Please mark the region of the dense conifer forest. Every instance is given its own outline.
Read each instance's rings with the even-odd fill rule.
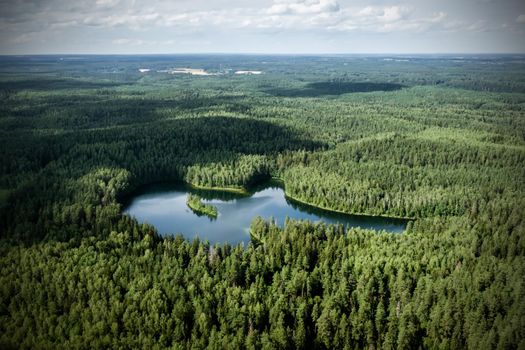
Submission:
[[[279,349],[369,349],[472,348],[525,349],[525,58],[513,56],[416,56],[399,59],[377,56],[199,56],[54,56],[0,57],[0,348],[68,349],[72,348]],[[280,179],[289,198],[312,205],[345,213],[410,218],[406,231],[400,234],[290,220],[280,227],[267,218],[253,218],[249,246],[190,241],[177,234],[160,236],[154,228],[122,213],[122,199],[141,186],[161,181],[185,181],[197,187],[246,190],[271,179]],[[200,68],[217,75],[169,74],[176,67]],[[237,70],[258,70],[260,75],[232,74]]]

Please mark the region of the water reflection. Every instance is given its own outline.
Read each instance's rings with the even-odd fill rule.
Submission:
[[[175,234],[180,233],[188,239],[198,237],[202,240],[207,240],[211,243],[217,242],[235,244],[241,242],[248,243],[250,239],[249,228],[251,221],[258,216],[268,219],[273,218],[278,224],[282,225],[286,217],[317,222],[321,221],[326,223],[374,229],[400,233],[404,230],[406,222],[402,220],[385,218],[347,215],[319,209],[286,199],[283,190],[275,184],[269,184],[253,189],[252,194],[247,195],[225,192],[198,190],[183,184],[156,184],[145,187],[131,197],[125,204],[124,212],[135,217],[141,222],[147,222],[156,227],[160,234]],[[186,201],[188,193],[198,194],[204,202],[214,205],[218,210],[219,214],[217,219],[212,220],[205,216],[199,216],[195,214],[187,207]]]

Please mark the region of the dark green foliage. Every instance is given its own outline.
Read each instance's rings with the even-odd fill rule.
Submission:
[[[479,232],[469,219],[453,218],[449,220],[425,221],[403,236],[355,229],[345,232],[340,228],[288,222],[283,230],[269,224],[255,227],[264,244],[248,247],[212,246],[197,241],[189,242],[180,237],[158,240],[136,227],[142,233],[134,236],[128,231],[110,233],[107,238],[76,239],[66,243],[52,242],[17,248],[7,241],[0,244],[3,274],[0,278],[2,305],[1,344],[16,344],[23,347],[70,348],[83,344],[92,347],[205,347],[220,344],[232,348],[246,347],[295,348],[410,348],[427,347],[464,348],[490,348],[523,345],[523,276],[525,272],[524,247],[515,256],[498,259],[483,248],[477,252],[476,235],[488,245],[508,245],[497,241],[498,228]],[[518,233],[512,228],[509,235]]]
[[[525,348],[525,222],[525,67],[511,57],[452,58],[413,57],[407,62],[378,57],[228,57],[189,56],[64,58],[49,56],[36,59],[0,58],[0,310],[0,348],[376,348],[473,348]],[[288,197],[337,211],[413,218],[406,233],[398,235],[288,221],[283,229],[259,218],[251,225],[252,244],[248,247],[189,242],[179,237],[159,237],[154,228],[121,214],[120,199],[139,186],[158,181],[183,180],[199,187],[246,188],[271,178],[282,179]],[[156,71],[185,65],[217,72],[222,68],[263,70],[260,76],[227,75],[204,77],[176,76]],[[138,67],[152,68],[151,74],[138,74]]]
[[[383,91],[393,91],[401,89],[404,86],[399,84],[385,83],[359,82],[333,81],[328,82],[322,82],[310,83],[301,88],[295,89],[269,89],[265,91],[270,94],[283,97],[319,97],[331,95],[341,95],[347,93],[349,93]]]

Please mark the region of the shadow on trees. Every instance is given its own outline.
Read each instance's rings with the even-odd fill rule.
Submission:
[[[287,203],[295,209],[321,217],[326,217],[338,221],[343,222],[347,221],[351,218],[355,225],[362,228],[373,227],[377,224],[397,226],[398,225],[406,225],[410,220],[406,219],[366,215],[363,214],[355,215],[345,213],[341,213],[305,204],[288,197],[285,197]]]
[[[43,237],[53,224],[53,207],[94,205],[101,206],[91,199],[103,194],[92,193],[91,189],[78,188],[78,180],[100,168],[113,169],[118,173],[124,169],[131,173],[129,187],[122,194],[149,183],[184,179],[184,169],[194,165],[205,166],[211,164],[232,164],[245,155],[266,155],[295,150],[310,150],[326,147],[322,143],[311,140],[297,130],[260,120],[230,117],[200,117],[160,121],[155,123],[124,126],[117,128],[86,130],[80,130],[51,137],[45,142],[33,142],[31,152],[45,158],[47,164],[29,181],[11,193],[8,204],[0,213],[0,228],[9,235],[18,231],[29,232],[32,238]],[[61,222],[60,230],[65,233],[66,226]],[[13,158],[6,161],[17,162]],[[70,222],[83,222],[75,219]],[[115,189],[117,195],[121,190]],[[93,226],[87,226],[90,231]]]
[[[9,81],[4,81],[0,82],[0,89],[5,95],[12,91],[29,90],[47,91],[52,90],[82,89],[108,88],[128,84],[130,83],[107,82],[101,81],[91,81],[71,79],[49,79],[42,78],[38,79],[17,80]]]
[[[82,159],[82,172],[101,166],[126,168],[133,173],[138,183],[143,184],[156,181],[181,179],[181,167],[196,165],[205,166],[211,163],[231,163],[243,155],[267,155],[296,150],[313,150],[327,147],[324,143],[314,140],[295,129],[261,120],[246,118],[224,117],[198,117],[169,120],[161,120],[156,122],[109,129],[101,129],[75,133],[76,135],[67,136],[61,149],[70,149],[64,164],[78,164],[78,160]]]
[[[390,83],[357,82],[315,82],[307,84],[304,88],[273,88],[264,90],[264,92],[274,96],[285,97],[313,97],[328,96],[332,95],[336,96],[348,93],[383,91],[393,91],[402,89],[404,86],[400,84]]]
[[[170,116],[158,111],[170,110],[174,117],[178,117],[177,113],[183,113],[204,108],[219,107],[227,112],[243,114],[249,112],[251,106],[242,102],[240,97],[226,95],[208,96],[202,95],[193,90],[183,91],[168,99],[151,96],[140,96],[129,98],[120,98],[118,93],[110,90],[95,90],[93,94],[85,95],[69,95],[34,97],[25,102],[24,106],[10,110],[10,114],[16,117],[9,124],[3,123],[12,130],[17,129],[31,129],[35,128],[58,129],[85,129],[146,123],[165,118]],[[19,105],[19,100],[7,102],[8,109]]]
[[[28,134],[26,139],[5,140],[6,149],[10,149],[9,141],[31,145],[27,150],[28,162],[35,161],[35,166],[44,168],[44,173],[51,171],[59,173],[66,166],[70,173],[83,173],[90,169],[102,166],[142,170],[148,168],[151,172],[164,166],[202,164],[229,161],[233,155],[237,157],[243,155],[265,155],[294,150],[312,150],[325,148],[326,144],[315,140],[295,129],[266,121],[247,118],[217,116],[159,120],[154,123],[124,125],[114,128],[80,129],[56,135],[44,135],[37,138]],[[19,153],[13,153],[13,159],[7,154],[2,155],[6,164],[18,164],[24,155]],[[32,155],[39,155],[38,159],[33,159]],[[45,165],[52,163],[50,168]]]

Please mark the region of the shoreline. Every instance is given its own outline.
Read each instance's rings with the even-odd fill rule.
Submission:
[[[349,215],[359,216],[376,217],[382,218],[402,220],[409,221],[414,221],[418,218],[405,217],[392,215],[383,215],[371,214],[356,212],[348,212],[321,206],[310,203],[303,200],[295,197],[289,194],[286,190],[286,186],[284,180],[278,177],[272,177],[270,181],[275,183],[276,181],[280,185],[284,192],[285,198],[310,207],[319,209],[340,214]]]
[[[193,212],[199,216],[202,215],[209,217],[211,219],[217,219],[218,215],[218,212],[216,207],[210,204],[207,204],[203,203],[201,198],[197,196],[193,197],[195,201],[196,202],[193,201],[191,195],[186,202],[186,204]]]
[[[194,189],[212,191],[235,193],[239,194],[248,195],[251,193],[244,188],[240,187],[239,188],[235,187],[213,187],[197,185],[192,183],[182,181],[190,187]]]
[[[286,190],[286,186],[284,180],[278,177],[271,177],[271,178],[258,184],[260,186],[265,184],[272,185],[276,185],[283,190],[285,198],[291,201],[317,209],[323,210],[329,212],[352,216],[361,216],[375,218],[380,218],[409,221],[414,221],[418,218],[389,215],[381,215],[358,212],[349,212],[317,205],[295,197],[289,194]],[[188,186],[193,189],[200,190],[232,193],[246,196],[250,196],[253,194],[250,190],[243,187],[221,187],[203,186],[181,180],[176,181]],[[161,181],[157,183],[169,183],[173,181]],[[148,186],[149,184],[139,186],[139,187]],[[256,189],[257,185],[252,187]]]
[[[288,194],[284,188],[285,198],[295,202],[315,208],[323,210],[340,214],[358,216],[362,216],[378,218],[394,219],[398,220],[413,221],[417,219],[415,218],[398,216],[390,215],[383,215],[371,214],[356,212],[348,212],[340,210],[329,208],[323,206],[312,204],[303,200],[299,199]]]
[[[378,218],[396,219],[397,220],[413,221],[417,218],[399,216],[391,215],[382,215],[372,214],[357,212],[349,212],[330,208],[318,205],[313,204],[297,198],[289,194],[286,190],[286,186],[284,181],[280,178],[276,177],[272,177],[271,179],[262,183],[275,184],[282,188],[284,192],[285,198],[310,207],[319,209],[335,213],[347,215],[360,216],[364,216]],[[238,193],[246,195],[250,195],[252,193],[250,191],[244,188],[212,187],[200,186],[189,183],[186,183],[195,189],[199,189],[215,191],[223,191],[233,193]]]

